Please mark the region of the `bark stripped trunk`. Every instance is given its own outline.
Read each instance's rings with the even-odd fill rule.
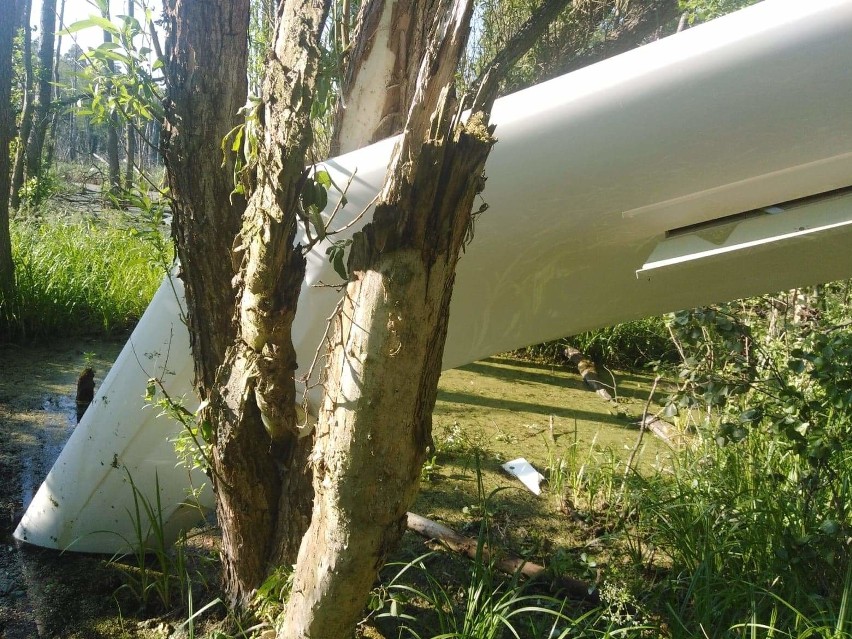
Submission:
[[[349,262],[350,278],[342,308],[333,321],[332,347],[327,364],[326,396],[320,412],[313,458],[315,500],[311,524],[300,549],[292,593],[286,610],[287,637],[345,637],[351,634],[379,568],[406,526],[405,512],[416,494],[419,473],[431,435],[431,413],[434,406],[456,261],[470,226],[472,201],[483,186],[482,170],[493,140],[480,114],[460,124],[453,94],[454,73],[467,40],[472,4],[463,0],[444,13],[419,72],[417,97],[410,108],[405,137],[396,148],[372,223],[355,236]]]
[[[351,151],[401,132],[415,87],[413,80],[417,75],[419,65],[425,52],[429,31],[439,4],[436,0],[417,2],[413,0],[378,0],[363,3],[360,8],[353,38],[353,49],[348,55],[348,64],[342,87],[331,144],[331,156]]]
[[[455,73],[466,46],[472,12],[472,0],[449,0],[435,10],[436,21],[420,69],[403,136],[394,151],[371,223],[354,236],[348,264],[350,279],[340,308],[334,317],[326,367],[325,394],[320,410],[312,459],[315,496],[311,524],[301,544],[282,636],[301,639],[351,636],[377,572],[407,526],[406,511],[418,491],[420,470],[431,440],[431,416],[437,392],[456,266],[463,244],[471,239],[474,199],[484,186],[483,168],[494,141],[488,120],[500,77],[521,56],[566,2],[546,2],[493,62],[482,81],[470,115],[463,122],[454,95]]]

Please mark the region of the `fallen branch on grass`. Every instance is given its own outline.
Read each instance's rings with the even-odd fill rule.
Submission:
[[[556,576],[549,574],[543,566],[509,555],[496,558],[495,567],[508,574],[520,573],[530,579],[550,580],[553,589],[566,591],[572,598],[588,600],[596,602],[600,599],[595,585],[563,575]],[[475,558],[477,554],[477,540],[463,535],[448,527],[414,513],[407,512],[407,528],[429,539],[438,540],[452,550],[466,555],[471,558]],[[485,562],[489,560],[489,550],[483,549],[483,558]]]
[[[607,389],[605,385],[598,380],[595,366],[593,361],[576,348],[568,346],[564,350],[564,354],[573,365],[577,367],[578,371],[586,385],[600,396],[604,400],[610,402],[614,401],[612,396]]]

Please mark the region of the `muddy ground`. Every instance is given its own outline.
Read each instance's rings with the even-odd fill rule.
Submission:
[[[96,380],[99,384],[122,345],[122,341],[80,341],[50,345],[0,347],[0,637],[11,639],[76,636],[97,638],[109,636],[98,628],[99,612],[120,584],[117,571],[105,569],[102,559],[17,546],[12,536],[14,528],[76,424],[76,379],[87,364],[96,370]]]
[[[608,405],[584,386],[578,375],[563,368],[492,357],[443,374],[434,417],[434,432],[439,451],[425,474],[415,511],[470,535],[477,535],[476,482],[473,470],[473,449],[481,452],[482,476],[487,492],[505,485],[495,506],[495,527],[501,530],[500,542],[511,552],[529,554],[531,559],[545,564],[557,551],[578,556],[590,552],[583,538],[594,534],[594,526],[565,516],[559,509],[559,500],[546,489],[541,497],[534,496],[501,470],[500,463],[523,455],[543,471],[554,456],[573,450],[589,456],[610,448],[624,455],[637,437],[629,422],[642,412],[650,380],[642,376],[620,375],[617,406]],[[186,607],[168,610],[142,610],[127,586],[127,568],[107,562],[104,557],[55,552],[16,544],[12,536],[14,527],[75,426],[76,377],[87,364],[95,367],[98,386],[124,342],[122,338],[112,342],[81,341],[32,346],[0,346],[0,638],[139,639],[187,635],[178,631]],[[443,577],[461,584],[469,571],[467,560],[449,556],[440,560]],[[215,552],[207,548],[207,561],[212,565],[196,598],[199,606],[216,598]],[[427,550],[424,539],[408,532],[394,560],[408,561]],[[370,622],[361,626],[361,637],[397,637],[398,629]],[[653,439],[645,443],[644,461],[651,462],[667,449]],[[583,574],[583,563],[578,559],[569,568],[574,577],[593,578],[593,573]]]

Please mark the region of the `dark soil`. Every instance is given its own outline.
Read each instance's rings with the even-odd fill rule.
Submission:
[[[0,346],[0,635],[6,639],[45,637],[108,637],[100,628],[99,612],[121,584],[117,572],[106,568],[102,559],[68,553],[64,554],[17,544],[11,535],[26,507],[76,424],[76,379],[89,361],[96,371],[96,383],[100,382],[121,347],[121,342],[75,342],[42,346]]]

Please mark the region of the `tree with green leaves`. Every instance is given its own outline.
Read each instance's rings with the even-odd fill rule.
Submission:
[[[405,133],[395,151],[373,220],[353,241],[340,306],[332,321],[324,391],[314,437],[302,437],[296,410],[295,355],[290,334],[305,270],[304,248],[293,242],[310,205],[302,193],[307,186],[312,113],[328,6],[311,1],[281,0],[257,116],[257,151],[246,170],[246,201],[226,194],[231,166],[220,167],[214,150],[236,123],[235,113],[245,100],[245,49],[244,4],[220,1],[205,4],[174,0],[166,6],[170,32],[167,66],[169,101],[165,147],[175,211],[175,234],[186,289],[197,384],[212,445],[212,474],[223,537],[222,553],[226,589],[231,603],[243,605],[275,567],[296,562],[293,591],[286,614],[287,637],[343,637],[351,634],[380,564],[405,527],[405,512],[415,494],[428,443],[456,263],[471,230],[472,202],[483,186],[483,167],[494,142],[487,118],[502,74],[535,40],[564,3],[548,2],[485,70],[470,116],[461,117],[455,90],[457,66],[466,49],[473,7],[472,2],[437,0],[425,8],[402,2],[364,2],[350,51],[358,51],[358,37],[370,38],[376,64],[393,68],[394,29],[368,30],[367,16],[387,13],[407,27],[410,61],[399,69],[411,88],[398,93]],[[402,460],[388,466],[374,464],[376,458]],[[358,55],[348,61],[357,77]],[[375,76],[364,73],[360,82],[374,82]]]

